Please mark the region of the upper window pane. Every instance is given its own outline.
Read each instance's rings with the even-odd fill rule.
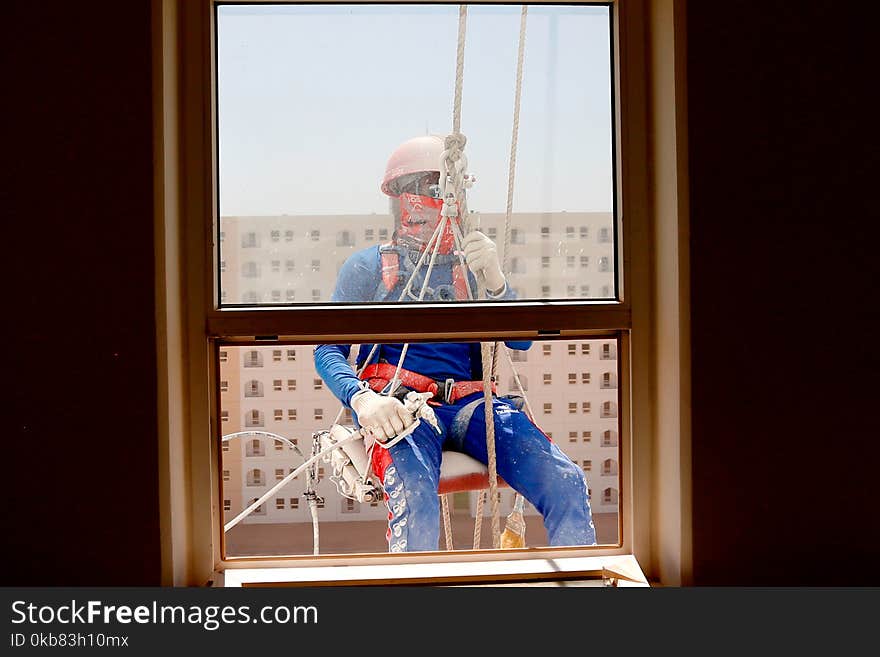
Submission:
[[[507,221],[509,166],[514,118],[521,6],[472,6],[468,8],[460,125],[471,186],[449,207],[459,213],[443,224],[439,174],[444,138],[452,132],[459,8],[453,5],[223,5],[217,7],[217,83],[220,228],[220,297],[224,306],[244,305],[424,301],[468,301],[488,289],[492,299],[616,298],[617,267],[614,209],[610,8],[606,6],[539,6],[528,7],[511,216]],[[430,257],[435,251],[434,265],[426,282]]]

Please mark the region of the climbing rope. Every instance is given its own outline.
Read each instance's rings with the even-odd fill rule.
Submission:
[[[506,276],[508,272],[513,202],[519,125],[526,29],[528,7],[523,5],[521,13],[517,60],[511,142],[509,160],[507,198],[506,206],[504,240],[502,252],[502,271]],[[491,366],[492,378],[496,380],[499,354],[502,350],[506,355],[518,387],[525,401],[529,413],[530,419],[534,420],[528,401],[505,344],[501,341],[495,341]]]

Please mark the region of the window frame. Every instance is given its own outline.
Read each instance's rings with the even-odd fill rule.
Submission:
[[[603,337],[618,340],[619,475],[620,546],[608,548],[583,547],[532,549],[516,553],[500,550],[410,555],[332,555],[286,559],[221,559],[222,502],[218,482],[220,473],[218,363],[221,345],[285,345],[392,340],[410,308],[390,306],[337,309],[318,305],[285,310],[218,309],[219,292],[214,280],[218,269],[216,206],[216,138],[214,96],[214,0],[189,3],[159,0],[153,2],[156,117],[157,276],[166,288],[159,302],[160,318],[181,317],[182,329],[167,321],[160,328],[160,379],[170,381],[177,370],[185,382],[178,396],[163,388],[170,419],[184,419],[183,433],[165,426],[161,432],[162,506],[170,524],[163,540],[163,581],[201,582],[228,569],[290,566],[379,563],[392,564],[505,561],[571,557],[638,556],[646,573],[656,567],[658,545],[665,544],[665,535],[652,527],[650,496],[657,483],[650,457],[655,442],[652,400],[655,321],[652,258],[633,266],[633,252],[646,258],[656,236],[651,231],[652,196],[647,181],[650,164],[668,152],[677,157],[669,175],[677,191],[685,177],[680,153],[686,132],[664,131],[666,151],[649,150],[647,131],[650,122],[681,129],[681,87],[667,85],[659,90],[644,83],[648,70],[659,77],[678,74],[683,55],[683,3],[630,0],[586,4],[611,4],[614,21],[613,85],[616,161],[615,272],[619,301],[528,301],[472,304],[472,312],[462,313],[460,307],[425,305],[410,341],[445,339],[578,339]],[[677,497],[662,486],[668,500],[659,503],[677,519],[681,535],[670,567],[686,575],[688,554],[683,520],[688,501],[686,489]],[[649,117],[644,108],[649,96],[674,117]],[[370,332],[339,333],[339,312],[345,312],[348,326],[370,326]],[[657,213],[658,225],[687,215],[664,206]],[[675,231],[671,253],[679,253],[682,235]],[[659,29],[654,41],[647,40],[648,26]],[[674,446],[686,453],[686,434]],[[204,499],[211,499],[211,514],[202,512]],[[687,488],[686,476],[671,483]],[[168,336],[180,338],[181,344],[167,344]],[[639,432],[637,445],[632,440],[634,423]],[[186,256],[175,260],[174,250],[180,249]],[[171,459],[176,452],[189,458]]]

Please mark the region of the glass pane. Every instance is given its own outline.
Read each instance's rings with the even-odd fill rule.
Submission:
[[[314,462],[316,481],[309,478],[308,466],[293,479],[283,481],[334,440],[349,436],[359,418],[333,394],[346,386],[345,376],[373,351],[371,345],[351,346],[347,359],[331,345],[318,349],[318,369],[312,345],[284,346],[279,359],[277,347],[221,347],[228,357],[220,365],[220,379],[228,385],[221,397],[224,518],[227,556],[308,555],[317,554],[379,553],[401,549],[400,539],[409,541],[404,551],[447,548],[436,475],[430,474],[436,448],[441,468],[440,487],[446,493],[454,549],[473,549],[479,496],[486,492],[485,468],[459,453],[466,449],[485,462],[485,436],[482,393],[466,380],[460,366],[481,368],[470,360],[479,343],[442,344],[410,344],[402,364],[403,378],[411,389],[428,389],[431,382],[445,383],[441,370],[457,381],[448,402],[439,391],[429,406],[443,433],[430,429],[430,414],[420,421],[423,427],[387,450],[374,446],[374,468],[369,468],[363,439],[351,443],[353,460],[346,470],[343,450]],[[496,395],[502,400],[495,427],[498,472],[501,477],[499,519],[502,532],[517,497],[502,472],[526,494],[523,515],[526,547],[578,544],[594,539],[598,545],[617,545],[620,454],[617,341],[592,340],[516,343],[498,353]],[[480,548],[492,548],[492,505],[487,499],[482,506]],[[573,520],[548,517],[546,525],[538,508],[570,508]],[[398,362],[395,345],[384,345],[368,360]],[[379,367],[364,372],[378,390],[392,371]],[[309,501],[313,497],[318,529],[316,541]],[[247,506],[266,497],[255,512],[241,516]],[[416,525],[415,533],[400,525],[401,517]],[[586,504],[582,484],[589,488],[589,511]],[[256,388],[264,392],[260,397],[248,394]],[[410,504],[402,514],[400,499]]]
[[[513,5],[468,7],[460,131],[468,138],[463,151],[472,185],[448,207],[460,213],[443,224],[439,180],[444,139],[452,131],[459,10],[457,5],[222,5],[217,7],[220,297],[223,306],[466,300],[482,297],[483,287],[505,299],[616,299],[610,7],[536,5],[528,9],[510,220],[507,213],[521,7]],[[428,283],[429,255],[437,253]],[[479,286],[470,266],[480,272]]]

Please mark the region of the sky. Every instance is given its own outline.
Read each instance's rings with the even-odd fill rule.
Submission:
[[[387,158],[397,145],[408,138],[429,133],[445,135],[452,131],[459,5],[219,5],[217,23],[220,216],[388,213],[388,201],[379,189]],[[528,8],[513,204],[513,212],[611,211],[613,191],[610,36],[608,7],[540,6]],[[460,130],[467,138],[468,171],[477,178],[467,197],[470,211],[504,212],[507,204],[521,5],[468,6]]]

